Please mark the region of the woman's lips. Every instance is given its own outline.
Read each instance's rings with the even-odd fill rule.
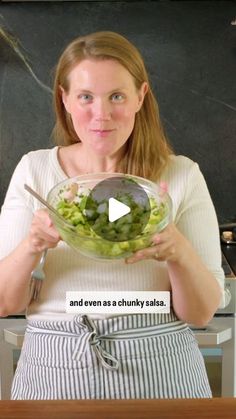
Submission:
[[[94,129],[96,130],[91,130],[94,134],[100,137],[104,137],[108,136],[111,132],[116,131],[113,129],[108,129],[110,130],[106,129],[107,130],[99,129]]]

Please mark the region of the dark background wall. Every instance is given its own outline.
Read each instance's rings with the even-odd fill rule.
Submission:
[[[52,147],[53,143],[50,137],[54,117],[51,109],[52,70],[65,46],[74,38],[80,35],[99,30],[111,30],[119,32],[134,42],[144,56],[151,77],[151,81],[159,103],[164,126],[169,138],[177,153],[186,155],[198,162],[205,176],[217,213],[220,223],[236,221],[236,47],[236,26],[230,23],[236,18],[236,1],[130,1],[126,2],[106,1],[76,2],[44,2],[0,3],[0,25],[12,33],[20,42],[22,46],[20,51],[28,58],[29,68],[2,37],[0,44],[0,205],[1,205],[13,170],[22,154],[34,149]]]

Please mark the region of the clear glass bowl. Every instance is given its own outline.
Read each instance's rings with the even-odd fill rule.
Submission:
[[[86,256],[102,260],[111,260],[125,258],[129,256],[136,251],[152,245],[152,236],[166,227],[171,220],[172,208],[172,202],[168,193],[164,191],[155,183],[141,177],[126,174],[112,173],[98,173],[94,174],[82,175],[73,178],[69,178],[59,183],[52,188],[47,197],[47,201],[64,217],[57,217],[52,211],[50,215],[62,239],[71,247]],[[100,182],[110,178],[120,176],[132,180],[142,187],[149,199],[150,207],[150,216],[146,225],[140,234],[135,237],[128,240],[108,240],[95,233],[94,229],[89,224],[85,215],[85,207],[87,198],[95,186]]]

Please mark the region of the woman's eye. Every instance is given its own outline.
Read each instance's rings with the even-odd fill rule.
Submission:
[[[111,96],[112,101],[116,101],[119,102],[123,100],[124,99],[124,95],[119,93],[116,93]]]
[[[78,97],[81,101],[86,102],[90,101],[92,100],[92,96],[89,94],[80,94]]]

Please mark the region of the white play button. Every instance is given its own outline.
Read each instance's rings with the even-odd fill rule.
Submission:
[[[130,207],[117,200],[113,198],[109,198],[109,203],[108,212],[109,222],[113,222],[127,214],[131,211]]]
[[[129,175],[121,175],[117,176],[109,173],[107,178],[97,183],[91,190],[87,197],[84,212],[86,217],[86,221],[96,234],[105,240],[113,242],[120,242],[132,240],[141,234],[149,221],[151,210],[149,196],[143,187]]]

